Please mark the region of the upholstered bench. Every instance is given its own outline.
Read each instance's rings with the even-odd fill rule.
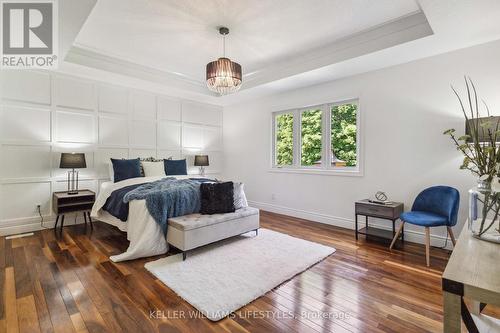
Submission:
[[[198,247],[251,231],[258,232],[259,226],[259,210],[251,207],[244,207],[232,213],[207,215],[197,214],[192,214],[168,219],[167,242],[173,246],[183,251],[183,260],[185,260],[187,251],[191,250]]]

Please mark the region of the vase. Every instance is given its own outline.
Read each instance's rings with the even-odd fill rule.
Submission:
[[[500,243],[500,221],[499,217],[500,203],[500,192],[496,192],[489,185],[478,182],[478,186],[469,190],[469,210],[468,227],[473,236],[479,239],[496,243]]]

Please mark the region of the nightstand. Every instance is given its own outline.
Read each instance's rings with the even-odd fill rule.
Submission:
[[[92,208],[95,201],[95,193],[90,190],[81,190],[76,194],[69,194],[66,191],[62,192],[53,192],[53,210],[55,214],[57,214],[56,222],[54,228],[56,231],[59,219],[61,216],[61,232],[64,224],[65,213],[74,213],[83,212],[84,216],[85,224],[87,224],[87,217],[90,224],[91,228],[93,228],[92,221],[90,216],[90,212]]]
[[[355,202],[355,236],[358,241],[358,234],[362,234],[368,237],[372,236],[381,239],[385,239],[389,241],[393,239],[395,235],[395,223],[404,209],[404,204],[400,202],[393,202],[389,204],[379,204],[370,202],[367,198],[366,199]],[[368,225],[368,218],[371,217],[388,220],[392,221],[392,231],[373,227]],[[362,215],[365,216],[365,227],[358,230],[358,215]],[[404,243],[404,230],[401,231],[401,239]]]

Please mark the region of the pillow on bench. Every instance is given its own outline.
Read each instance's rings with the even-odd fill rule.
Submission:
[[[220,214],[233,212],[235,211],[234,202],[234,187],[233,182],[223,182],[221,183],[203,183],[200,185],[201,199],[201,205],[200,214]]]

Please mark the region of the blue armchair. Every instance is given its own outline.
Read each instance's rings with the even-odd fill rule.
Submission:
[[[425,227],[426,239],[426,262],[428,267],[430,264],[430,227],[442,226],[446,226],[453,244],[455,246],[455,239],[451,227],[457,223],[460,196],[457,189],[447,186],[434,186],[424,190],[418,195],[413,204],[411,211],[402,213],[400,217],[402,222],[389,248],[392,249],[402,230],[405,223],[408,223]]]

